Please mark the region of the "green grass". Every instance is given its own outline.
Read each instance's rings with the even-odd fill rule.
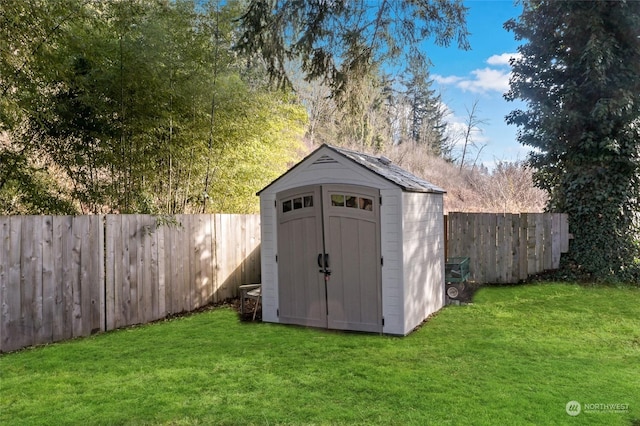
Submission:
[[[600,288],[563,284],[544,284],[527,286],[484,288],[477,293],[473,305],[447,307],[416,331],[405,338],[336,332],[272,324],[239,322],[236,313],[225,307],[182,318],[114,332],[0,356],[0,424],[304,424],[465,425],[571,424],[638,425],[640,417],[640,290],[636,288]],[[565,405],[572,400],[592,404],[629,404],[626,412],[584,412],[574,418],[567,415]]]

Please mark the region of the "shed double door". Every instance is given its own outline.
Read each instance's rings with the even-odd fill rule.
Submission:
[[[333,329],[378,332],[382,331],[381,294],[381,267],[379,190],[351,185],[323,185],[302,187],[281,192],[277,195],[278,223],[278,287],[279,305],[278,312],[280,322]]]

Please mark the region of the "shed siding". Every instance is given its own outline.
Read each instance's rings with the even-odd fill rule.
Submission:
[[[276,197],[274,193],[269,192],[261,195],[261,271],[262,293],[262,320],[268,322],[280,322],[277,315],[278,303],[278,290],[277,286],[278,266],[275,260],[277,253],[277,219],[276,215],[277,211],[274,205]]]
[[[380,211],[380,236],[383,261],[381,278],[382,284],[382,313],[384,320],[383,332],[387,334],[407,335],[429,315],[444,306],[444,253],[443,196],[439,193],[404,192],[402,188],[351,160],[327,148],[321,148],[261,192],[262,255],[263,321],[278,322],[278,266],[275,261],[277,253],[277,210],[274,206],[276,194],[282,191],[303,186],[331,184],[357,185],[379,189],[382,200]]]
[[[428,316],[444,306],[444,244],[443,199],[442,195],[403,192],[403,202],[402,240],[404,279],[404,310],[405,314],[403,334],[407,334]]]
[[[309,157],[302,163],[297,166],[291,173],[284,175],[270,187],[262,192],[275,193],[292,188],[310,185],[329,184],[339,184],[358,185],[383,189],[399,189],[396,185],[378,176],[361,166],[327,149],[320,149],[317,153]],[[333,163],[312,164],[326,153],[337,162]]]
[[[383,332],[389,334],[403,334],[404,317],[403,313],[402,252],[402,192],[398,187],[391,190],[381,190],[382,203],[381,208],[381,251],[384,262],[382,269],[382,312],[385,322]]]

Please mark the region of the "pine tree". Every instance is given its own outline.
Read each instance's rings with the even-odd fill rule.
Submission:
[[[460,48],[468,49],[466,22],[466,9],[461,0],[449,0],[416,2],[412,0],[391,1],[385,0],[370,2],[359,0],[250,0],[245,12],[240,19],[242,33],[237,44],[239,51],[259,54],[264,60],[271,76],[280,84],[289,84],[290,72],[287,68],[291,60],[299,60],[302,71],[309,82],[317,79],[330,86],[333,96],[338,98],[347,90],[357,84],[352,80],[366,79],[372,71],[385,65],[397,65],[401,60],[407,64],[412,57],[425,61],[420,43],[432,37],[437,45],[448,46],[454,39]]]
[[[399,94],[400,102],[406,104],[408,125],[402,127],[407,130],[407,135],[399,138],[402,143],[408,138],[413,143],[427,146],[432,153],[437,156],[445,156],[448,147],[447,124],[445,117],[445,112],[440,95],[431,87],[434,81],[430,79],[428,68],[423,62],[414,59],[410,61],[408,77],[404,81],[404,90]]]
[[[514,32],[516,39],[526,41],[519,49],[520,57],[512,62],[513,74],[508,100],[520,99],[526,102],[527,110],[514,110],[507,118],[508,123],[519,126],[519,141],[533,149],[530,159],[537,172],[535,176],[536,184],[550,193],[549,210],[568,213],[573,240],[570,257],[577,270],[591,277],[609,280],[637,280],[637,264],[639,255],[640,165],[640,1],[576,1],[528,0],[523,2],[523,12],[519,19],[507,21],[505,27]]]

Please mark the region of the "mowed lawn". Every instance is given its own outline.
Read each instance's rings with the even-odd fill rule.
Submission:
[[[34,424],[169,424],[173,425],[244,424],[481,425],[556,425],[569,424],[640,425],[640,288],[602,288],[550,283],[509,287],[490,287],[479,290],[472,305],[447,307],[406,338],[338,332],[262,323],[242,323],[230,308],[220,308],[181,318],[0,356],[0,425]],[[566,408],[568,401],[580,402],[582,410],[577,416],[568,416]]]

